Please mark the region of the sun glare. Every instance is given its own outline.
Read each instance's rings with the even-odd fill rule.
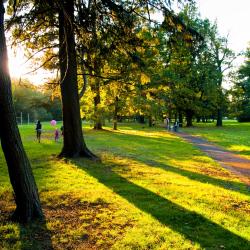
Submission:
[[[11,77],[18,78],[19,78],[24,74],[26,70],[23,64],[23,59],[19,56],[21,55],[14,55],[11,53],[8,54],[9,62],[9,68]]]
[[[32,72],[33,69],[30,62],[24,63],[28,60],[27,59],[24,55],[24,54],[21,50],[17,50],[16,54],[9,50],[8,52],[8,56],[9,62],[8,62],[10,74],[11,78],[21,79],[25,79],[29,80],[32,84],[37,85],[43,84],[48,80],[46,79],[52,78],[54,74],[46,71],[42,69],[37,70],[36,72]]]

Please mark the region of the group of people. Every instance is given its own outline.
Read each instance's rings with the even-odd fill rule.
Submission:
[[[174,132],[178,132],[179,125],[179,121],[177,119],[174,123],[172,127],[171,124],[171,122],[169,118],[167,116],[164,121],[165,125],[166,125],[166,129],[170,131],[172,128]]]
[[[42,123],[38,120],[36,124],[36,133],[38,142],[40,143],[41,139],[42,129]],[[60,135],[58,128],[56,128],[54,132],[54,139],[56,143],[59,139]],[[61,134],[63,137],[64,132],[63,134],[63,126],[61,126]]]

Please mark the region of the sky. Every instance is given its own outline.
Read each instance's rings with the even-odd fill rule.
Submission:
[[[219,32],[222,36],[228,36],[229,43],[229,47],[237,53],[246,50],[247,46],[250,41],[249,15],[250,7],[250,0],[196,0],[197,6],[201,14],[201,18],[207,18],[212,21],[217,21]],[[9,62],[11,75],[15,77],[22,75],[26,77],[25,73],[29,72],[28,65],[23,65],[25,59],[24,59],[22,51],[18,51],[20,52],[15,56],[9,52]],[[48,75],[41,75],[45,72],[40,71],[39,74],[35,74],[31,75],[29,74],[28,78],[33,82],[37,84],[41,83],[43,78],[47,78]],[[238,66],[243,60],[243,58],[239,58],[237,62]]]
[[[218,27],[220,35],[227,36],[229,33],[229,47],[236,52],[240,52],[246,49],[250,40],[250,30],[249,26],[250,16],[250,0],[196,0],[197,6],[201,14],[201,18],[207,18],[212,21],[217,20]]]

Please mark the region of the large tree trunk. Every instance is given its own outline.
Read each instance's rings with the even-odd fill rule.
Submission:
[[[192,122],[193,116],[193,112],[190,110],[188,110],[184,113],[186,113],[186,118],[187,122],[186,126],[189,127],[193,126]]]
[[[179,127],[183,127],[183,115],[181,111],[178,112],[179,119],[178,117],[179,121]]]
[[[217,119],[216,126],[221,127],[223,124],[223,110],[222,112],[223,108],[223,104],[224,98],[223,92],[221,86],[222,86],[223,78],[223,74],[221,73],[218,81],[218,86],[219,90],[218,88],[219,94],[218,92],[219,101],[217,111]],[[220,73],[221,72],[222,72],[221,66],[219,66]]]
[[[4,11],[3,0],[0,0],[0,109],[1,113],[0,132],[1,145],[7,162],[10,179],[14,192],[16,205],[16,209],[13,215],[13,220],[21,222],[28,222],[38,218],[42,220],[43,215],[35,181],[29,161],[25,152],[23,146],[17,125],[15,113],[12,100],[11,83],[7,63],[7,53],[6,42],[4,32]]]
[[[153,125],[153,120],[151,114],[148,118],[148,123],[149,127],[152,127]]]
[[[145,119],[144,115],[139,115],[138,118],[138,122],[141,124],[145,124]]]
[[[82,156],[95,159],[97,157],[88,150],[83,138],[82,125],[80,115],[80,111],[78,91],[77,76],[77,69],[76,54],[74,32],[74,0],[65,0],[61,5],[59,13],[59,61],[60,65],[61,85],[61,92],[63,112],[64,138],[64,143],[62,151],[59,156],[68,157],[75,157]]]
[[[220,107],[217,111],[217,121],[216,126],[217,126],[221,127],[223,124],[222,119],[223,121],[223,117],[222,110]]]
[[[94,129],[99,130],[103,129],[102,128],[102,119],[100,111],[98,109],[99,104],[101,103],[100,90],[100,80],[101,79],[97,78],[95,80],[95,86],[93,88],[95,96],[94,97]]]
[[[119,104],[118,106],[119,102],[119,99],[116,95],[115,100],[115,105],[113,119],[113,129],[116,130],[117,130],[118,118],[118,114]]]

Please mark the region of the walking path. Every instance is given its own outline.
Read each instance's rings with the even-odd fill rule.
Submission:
[[[193,136],[182,132],[180,132],[176,134],[181,137],[187,141],[190,142],[204,152],[210,157],[217,161],[221,166],[229,170],[240,177],[240,179],[250,187],[250,160],[249,160],[238,155],[230,151],[228,151],[203,139],[197,136]]]

